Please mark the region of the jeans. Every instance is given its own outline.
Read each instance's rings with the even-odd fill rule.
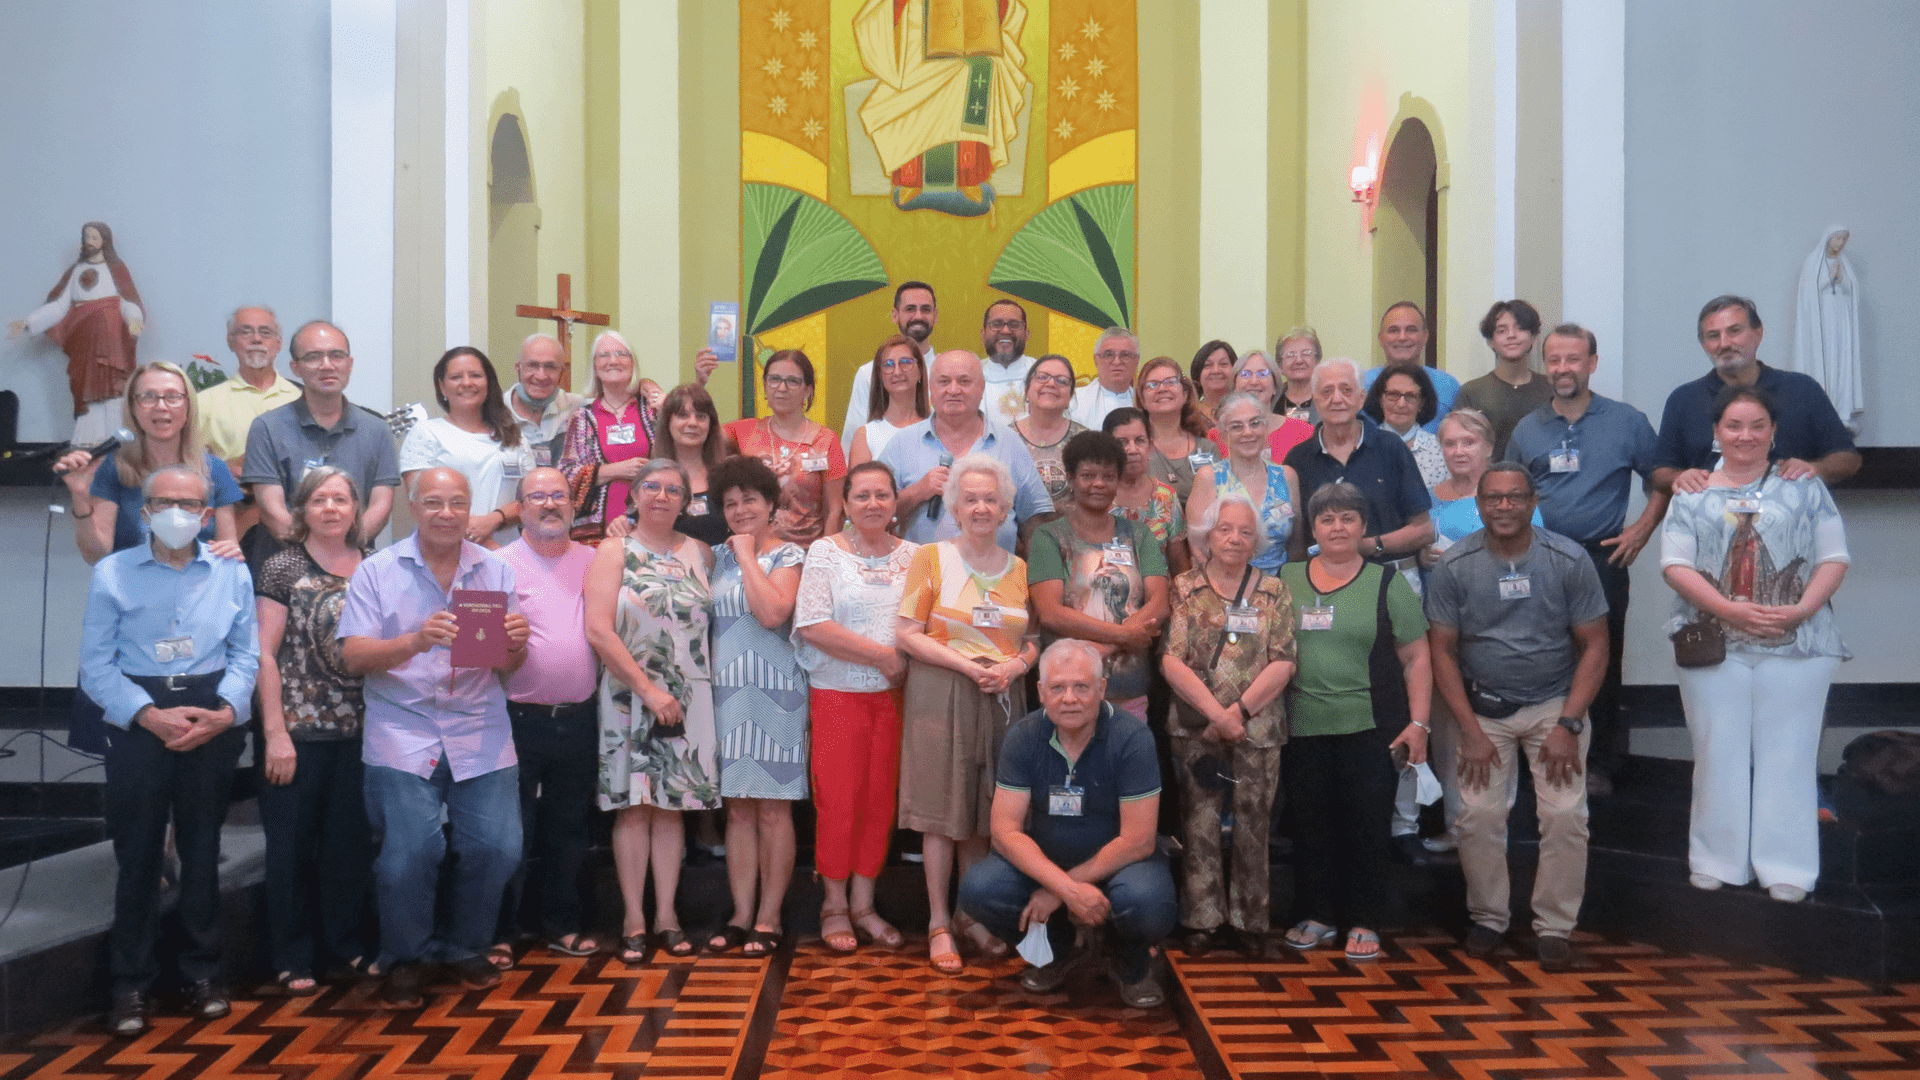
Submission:
[[[1130,983],[1146,977],[1150,960],[1149,948],[1165,940],[1176,925],[1178,914],[1174,883],[1164,859],[1156,855],[1122,868],[1100,885],[1112,905],[1108,920],[1109,940],[1121,978]],[[1017,944],[1025,937],[1018,924],[1021,911],[1025,908],[1038,884],[995,851],[974,865],[963,878],[959,890],[959,908],[1008,943]],[[1064,905],[1048,920],[1047,931],[1056,958],[1064,957],[1074,942],[1075,928]]]
[[[1624,642],[1630,585],[1630,568],[1608,564],[1614,549],[1587,542],[1584,546],[1598,573],[1609,608],[1607,617],[1609,637],[1607,670],[1588,711],[1591,734],[1591,765],[1602,773],[1610,775],[1624,765],[1629,754],[1630,733],[1620,712]]]
[[[509,703],[519,774],[518,786],[525,851],[519,867],[507,884],[495,940],[508,943],[520,936],[522,901],[531,865],[537,862],[540,871],[537,886],[539,931],[549,942],[583,930],[580,876],[589,846],[589,814],[598,786],[598,739],[597,700],[590,699],[555,717],[548,707]]]
[[[1295,838],[1296,917],[1328,924],[1378,930],[1389,915],[1391,866],[1389,828],[1397,779],[1388,748],[1395,735],[1377,728],[1346,734],[1296,736],[1287,743],[1281,762],[1283,783],[1291,801]]]
[[[381,967],[427,960],[454,962],[483,953],[491,944],[506,883],[519,865],[522,840],[517,765],[461,781],[455,781],[444,757],[429,778],[382,766],[366,767],[366,806],[379,846],[374,872],[381,928]],[[449,844],[440,822],[443,807],[450,822],[455,863],[448,906],[451,913],[438,942],[434,941],[436,887]]]
[[[177,961],[182,979],[190,982],[213,978],[219,973],[219,873],[221,828],[227,813],[234,770],[246,733],[233,727],[188,752],[170,751],[157,736],[137,724],[126,730],[110,729],[106,758],[105,817],[118,868],[113,922],[109,935],[109,963],[114,992],[148,989],[160,973],[156,952],[160,921],[159,883],[169,817],[174,822],[181,877],[177,910],[185,939]],[[186,704],[213,708],[213,685],[206,687],[208,700],[164,700],[156,693],[156,703],[166,708]]]
[[[274,970],[309,976],[317,970],[316,955],[328,962],[347,962],[367,952],[360,936],[373,855],[372,832],[367,818],[361,739],[295,741],[297,759],[293,780],[285,785],[262,783],[257,800],[266,841],[265,886],[269,960]]]
[[[1566,698],[1558,697],[1522,708],[1505,719],[1471,718],[1494,745],[1497,755],[1486,786],[1475,791],[1462,790],[1463,807],[1459,821],[1459,853],[1466,886],[1470,920],[1504,934],[1511,921],[1511,889],[1508,858],[1508,822],[1523,752],[1531,768],[1540,835],[1538,862],[1532,899],[1535,933],[1545,936],[1571,936],[1583,901],[1589,838],[1586,777],[1583,773],[1563,788],[1550,783],[1540,755],[1548,735],[1557,729]],[[1580,757],[1584,762],[1592,732],[1591,727],[1579,737]]]

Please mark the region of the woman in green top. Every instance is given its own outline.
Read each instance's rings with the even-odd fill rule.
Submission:
[[[1397,774],[1393,756],[1403,747],[1410,765],[1426,759],[1431,678],[1422,604],[1403,577],[1361,559],[1357,543],[1366,532],[1367,500],[1354,485],[1337,482],[1321,486],[1308,501],[1307,518],[1320,554],[1279,568],[1296,609],[1297,668],[1289,710],[1291,740],[1282,761],[1283,780],[1294,810],[1298,924],[1285,936],[1288,944],[1303,951],[1334,940],[1340,921],[1349,927],[1345,953],[1352,960],[1373,960],[1381,953],[1377,928],[1387,915],[1390,866],[1389,831]]]

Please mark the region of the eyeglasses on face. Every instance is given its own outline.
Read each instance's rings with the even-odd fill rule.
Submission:
[[[556,505],[562,505],[570,500],[567,492],[545,492],[537,491],[525,493],[522,497],[524,501],[537,506]]]
[[[1033,378],[1033,382],[1037,385],[1055,386],[1064,388],[1072,386],[1073,376],[1056,373],[1036,373]]]
[[[911,357],[886,358],[880,362],[883,371],[892,371],[903,368],[917,368],[917,362]]]
[[[564,370],[566,366],[556,362],[521,361],[520,366],[523,370],[551,374],[556,374]]]
[[[334,349],[336,350],[317,350],[308,352],[296,358],[297,361],[306,365],[317,367],[325,365],[339,366],[344,364],[352,358],[346,350]]]
[[[1181,377],[1176,376],[1146,381],[1143,385],[1144,389],[1150,391],[1173,389],[1180,387],[1182,383]]]
[[[1533,501],[1534,496],[1530,493],[1522,491],[1518,492],[1484,493],[1478,496],[1479,500],[1491,505],[1508,505],[1521,506]]]
[[[1238,373],[1238,378],[1245,380],[1264,381],[1271,381],[1274,375],[1270,370],[1247,368]]]
[[[465,499],[457,499],[447,500],[434,498],[423,501],[421,505],[423,510],[429,514],[438,514],[447,512],[466,513],[470,511],[470,501]]]
[[[996,331],[1010,331],[1024,329],[1026,324],[1022,319],[995,319],[987,322],[987,328]]]
[[[169,407],[179,407],[185,404],[188,396],[182,391],[172,391],[164,392],[148,391],[137,394],[134,399],[139,406],[149,408],[163,404]]]
[[[799,389],[805,385],[805,380],[802,376],[780,375],[774,375],[770,374],[765,376],[765,382],[768,387],[789,390]]]
[[[1253,419],[1244,421],[1230,422],[1222,426],[1222,431],[1229,436],[1250,432],[1267,430],[1267,421],[1262,417],[1257,417]]]
[[[1423,397],[1419,391],[1384,391],[1382,395],[1382,401],[1393,401],[1399,403],[1416,403]]]
[[[188,498],[149,497],[143,502],[147,510],[156,513],[176,508],[195,513],[203,511],[207,505],[204,499]]]
[[[280,332],[277,328],[269,327],[239,326],[234,331],[234,336],[271,339],[276,339],[280,337]]]
[[[687,492],[683,486],[676,484],[664,484],[660,481],[648,480],[640,483],[639,488],[645,495],[657,497],[664,494],[675,499],[683,498]]]
[[[1140,356],[1139,352],[1132,350],[1115,350],[1109,349],[1097,353],[1096,358],[1102,360],[1138,360]]]

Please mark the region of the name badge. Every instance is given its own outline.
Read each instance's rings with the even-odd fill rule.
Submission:
[[[1050,816],[1065,817],[1081,817],[1084,812],[1084,788],[1077,786],[1055,785],[1050,787],[1048,799],[1048,811]]]
[[[1300,630],[1305,631],[1329,631],[1333,628],[1334,608],[1330,606],[1320,606],[1300,605]]]
[[[687,569],[673,556],[656,557],[652,562],[652,566],[661,576],[676,580],[684,579]]]
[[[1214,464],[1215,456],[1209,451],[1196,451],[1188,456],[1188,460],[1192,469],[1197,473],[1201,468]]]
[[[1227,609],[1226,627],[1228,634],[1248,634],[1257,633],[1259,628],[1258,610],[1250,606],[1231,606]]]
[[[859,570],[859,580],[866,585],[880,587],[886,587],[892,585],[892,577],[885,568],[867,568]]]
[[[1503,576],[1498,580],[1499,595],[1503,601],[1530,598],[1530,575],[1516,573]]]
[[[503,463],[503,479],[518,481],[523,475],[522,462],[517,458],[508,458]]]
[[[191,636],[182,636],[157,640],[154,644],[154,654],[156,662],[167,663],[183,660],[191,660],[195,654]]]
[[[1119,567],[1132,567],[1134,563],[1134,554],[1130,546],[1115,542],[1107,545],[1103,548],[1103,557],[1107,565]]]
[[[1571,473],[1580,471],[1580,451],[1576,448],[1563,448],[1549,452],[1549,467],[1550,473]]]
[[[633,445],[636,441],[636,425],[632,423],[610,425],[606,430],[606,440],[608,445]]]
[[[999,606],[991,604],[976,605],[972,610],[971,623],[975,628],[1000,628],[1003,624],[1003,614]]]
[[[1760,514],[1763,508],[1761,496],[1754,494],[1730,497],[1725,504],[1728,512],[1739,514]]]
[[[705,516],[710,513],[708,495],[702,494],[691,497],[686,513],[691,516]]]
[[[302,462],[301,479],[305,476],[306,472],[326,466],[328,462],[327,456],[323,455],[319,457],[307,459]]]
[[[532,447],[537,467],[549,467],[553,464],[551,446],[547,444],[539,444]]]
[[[808,472],[825,472],[828,468],[828,459],[826,455],[809,455],[803,454],[800,459],[802,470]]]

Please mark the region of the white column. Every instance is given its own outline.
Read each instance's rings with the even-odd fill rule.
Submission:
[[[392,407],[395,229],[395,100],[397,0],[331,0],[331,319],[349,336],[356,362],[348,396],[356,403],[384,411]]]
[[[471,149],[473,131],[471,19],[470,0],[446,0],[444,118],[445,237],[444,252],[444,338],[447,349],[475,341],[472,317],[472,229],[475,217],[472,202],[474,160]]]
[[[1267,332],[1268,25],[1268,0],[1205,0],[1199,5],[1200,75],[1199,333],[1202,337],[1227,339],[1240,351],[1272,348]],[[1152,351],[1177,353],[1193,343],[1147,343]]]
[[[1562,6],[1563,193],[1562,228],[1563,316],[1595,332],[1602,359],[1591,385],[1596,392],[1618,399],[1625,398],[1624,355],[1625,122],[1625,0],[1584,0]]]
[[[620,284],[620,322],[635,345],[651,336],[655,344],[637,359],[644,373],[669,385],[678,382],[680,356],[660,351],[674,348],[681,339],[679,55],[678,8],[674,3],[624,6],[620,26],[620,149],[619,160]]]
[[[1516,200],[1518,156],[1518,0],[1494,0],[1493,127],[1493,236],[1494,296],[1499,300],[1516,296]]]

